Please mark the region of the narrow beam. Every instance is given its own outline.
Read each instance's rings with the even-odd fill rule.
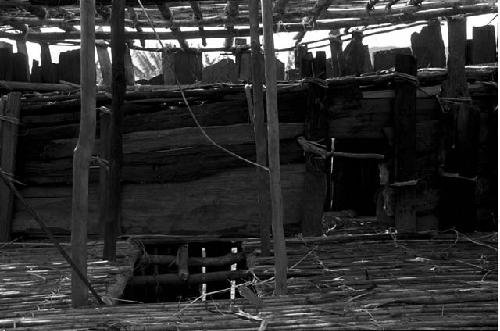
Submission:
[[[81,91],[81,105],[80,130],[78,142],[74,151],[73,166],[72,220],[71,235],[71,246],[72,260],[83,275],[87,275],[87,233],[88,211],[88,190],[89,168],[95,137],[96,80],[95,55],[95,0],[80,1],[82,39],[81,40],[80,67],[81,77],[80,81]],[[71,279],[72,306],[77,308],[88,304],[88,289],[86,285],[79,277],[77,272],[73,269]]]
[[[272,2],[268,0],[261,0],[264,37],[265,70],[266,82],[266,104],[268,135],[268,148],[270,179],[270,188],[272,208],[272,226],[275,262],[275,295],[283,295],[287,293],[287,259],[283,225],[283,205],[280,179],[279,128],[277,97],[276,60],[274,51],[273,30],[273,21]]]
[[[258,0],[249,0],[249,16],[251,35],[252,90],[253,96],[252,100],[253,102],[254,125],[256,148],[256,160],[258,164],[267,165],[267,143],[265,123],[265,117],[263,101],[263,85],[261,73],[262,73],[262,56],[259,37],[259,4]],[[267,185],[268,175],[263,169],[257,168],[258,201],[259,205],[260,226],[261,254],[268,257],[270,253],[270,220],[269,205],[268,201],[269,197],[269,189]]]

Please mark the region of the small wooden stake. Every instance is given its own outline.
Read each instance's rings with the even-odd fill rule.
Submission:
[[[274,50],[273,31],[273,19],[272,2],[267,0],[261,0],[264,37],[265,71],[266,75],[266,105],[268,129],[268,149],[270,176],[270,187],[272,207],[272,224],[275,264],[275,295],[282,295],[287,293],[287,259],[283,225],[283,207],[280,177],[279,124],[277,98],[276,61]]]
[[[0,166],[3,171],[9,173],[14,174],[15,170],[16,153],[18,137],[18,123],[15,123],[16,119],[18,121],[20,116],[21,92],[11,92],[6,99],[4,98],[0,99],[0,114],[12,120],[0,119]],[[10,240],[12,216],[13,216],[14,196],[9,187],[4,182],[0,180],[0,242],[4,242]]]
[[[96,100],[95,76],[96,72],[95,65],[95,0],[80,1],[81,33],[81,46],[80,67],[81,77],[80,81],[81,91],[81,113],[79,138],[74,152],[73,165],[73,188],[72,211],[71,246],[72,260],[83,275],[87,275],[87,233],[88,211],[88,190],[89,168],[91,156],[94,145],[96,120],[95,116]],[[75,308],[88,304],[88,289],[85,283],[79,278],[77,273],[73,269],[71,279],[72,304]]]
[[[404,182],[416,179],[416,87],[413,82],[397,79],[395,90],[396,94],[394,108],[394,132],[395,136],[394,140],[395,154],[395,175],[394,177],[396,182]],[[416,232],[416,210],[415,206],[416,198],[416,185],[396,186],[395,225],[399,233],[409,233]],[[397,54],[395,60],[396,71],[414,76],[416,76],[416,62],[414,57],[410,55]]]
[[[256,160],[258,164],[267,165],[267,142],[263,98],[262,65],[262,60],[260,43],[259,38],[259,4],[258,0],[249,0],[249,14],[251,37],[251,58],[252,82],[254,125],[256,148]],[[270,253],[270,221],[268,175],[262,168],[256,168],[257,175],[258,195],[260,223],[261,254],[268,257]]]

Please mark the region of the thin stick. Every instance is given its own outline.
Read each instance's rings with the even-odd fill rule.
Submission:
[[[10,189],[28,212],[39,225],[46,234],[58,251],[67,262],[95,298],[99,304],[104,304],[104,303],[99,295],[88,280],[83,274],[76,266],[71,258],[62,247],[52,233],[45,223],[35,210],[31,206],[23,197],[15,187],[12,182],[10,178],[0,169],[0,176],[4,182]]]

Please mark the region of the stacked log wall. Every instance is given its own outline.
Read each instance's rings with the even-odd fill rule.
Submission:
[[[123,129],[124,149],[123,188],[123,232],[128,233],[210,234],[241,236],[257,236],[259,231],[255,169],[248,164],[222,151],[208,142],[195,125],[179,94],[175,92],[134,92],[127,95],[124,111]],[[79,115],[79,101],[61,95],[58,101],[43,101],[39,98],[24,99],[22,104],[16,176],[26,184],[20,191],[55,231],[67,234],[71,217],[71,182],[72,152],[76,143]],[[341,88],[330,84],[327,101],[329,136],[336,139],[336,151],[365,153],[370,152],[385,154],[390,150],[394,94],[392,90],[361,89],[351,86]],[[244,88],[240,87],[219,87],[205,90],[187,91],[186,95],[196,116],[209,135],[221,145],[249,160],[255,161],[255,148],[252,125],[249,119]],[[287,234],[299,233],[302,213],[304,174],[304,153],[296,141],[297,136],[303,135],[308,85],[283,85],[279,90],[278,100],[280,117],[282,178],[285,206],[285,227]],[[439,196],[438,156],[440,133],[441,108],[435,96],[419,91],[417,97],[417,197],[420,204],[417,208],[421,229],[427,227],[429,221],[434,222],[434,213]],[[482,218],[487,222],[496,214],[495,183],[496,173],[496,128],[492,120],[496,115],[496,90],[477,83],[471,90],[471,96],[481,111],[481,136],[479,154],[478,202]],[[99,201],[98,186],[98,165],[91,170],[89,232],[99,234],[102,226],[97,222]],[[16,203],[13,232],[37,231],[36,222]],[[334,175],[334,203],[343,196],[349,196],[349,187],[342,187]],[[98,100],[98,107],[109,105],[109,99],[102,95]],[[334,158],[334,164],[347,164],[353,160]],[[358,200],[364,200],[358,190],[355,195]],[[99,137],[97,137],[95,151],[99,151]],[[379,175],[376,170],[367,175],[371,177]],[[371,178],[371,182],[377,182],[379,178]]]
[[[258,235],[257,191],[254,168],[214,146],[205,138],[197,127],[178,93],[150,93],[149,97],[128,95],[124,108],[123,133],[124,153],[123,178],[123,232],[128,233]],[[79,101],[72,99],[50,102],[30,101],[26,99],[22,106],[18,176],[27,185],[21,192],[56,232],[66,233],[69,228],[71,212],[72,155],[78,130]],[[192,109],[209,136],[222,146],[251,161],[255,161],[254,127],[250,121],[243,87],[194,91],[186,93]],[[280,89],[281,154],[287,226],[289,233],[298,232],[303,180],[303,153],[295,138],[303,133],[306,90],[303,86]],[[90,233],[98,234],[101,226],[97,223],[99,202],[98,185],[99,169],[97,165],[91,169],[90,184]],[[28,214],[18,205],[15,210],[14,232],[36,231],[36,225]],[[98,98],[98,108],[110,102],[105,98]],[[100,140],[97,136],[94,155],[98,155]]]

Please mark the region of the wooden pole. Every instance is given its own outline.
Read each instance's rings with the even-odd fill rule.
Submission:
[[[0,166],[2,170],[7,173],[14,174],[16,163],[16,153],[18,137],[18,129],[20,113],[21,97],[21,93],[17,92],[12,92],[6,97],[0,98],[0,114],[6,118],[0,120]],[[4,242],[10,240],[12,216],[13,218],[14,197],[13,193],[7,185],[2,181],[0,181],[0,242]]]
[[[101,41],[97,41],[96,44],[96,48],[98,57],[98,61],[100,65],[101,72],[103,81],[103,84],[107,89],[111,87],[112,74],[111,71],[111,63],[109,55],[107,46]]]
[[[270,177],[270,189],[272,208],[272,226],[275,262],[275,295],[282,295],[287,293],[287,259],[283,225],[283,207],[281,186],[280,179],[279,124],[277,98],[276,61],[274,50],[273,31],[273,19],[272,2],[268,0],[261,0],[264,37],[265,70],[266,82],[266,104],[268,135],[268,150]]]
[[[107,153],[109,160],[109,171],[107,179],[107,203],[104,214],[106,215],[104,241],[103,258],[112,261],[116,260],[116,238],[119,232],[121,213],[121,187],[120,183],[122,158],[122,138],[121,133],[122,113],[122,109],[126,88],[125,58],[127,50],[124,35],[124,24],[125,0],[113,0],[111,23],[112,40],[111,38],[112,58],[112,102],[111,117],[108,140],[109,149]]]
[[[71,243],[72,260],[83,275],[87,275],[87,248],[88,192],[89,166],[95,138],[96,79],[95,58],[95,0],[80,1],[81,33],[82,31],[80,65],[81,106],[80,129],[79,138],[74,152],[73,165],[73,189],[72,212]],[[88,300],[88,289],[86,285],[78,276],[77,272],[73,270],[71,278],[72,304],[75,307],[86,305]]]
[[[448,20],[448,37],[449,41],[448,56],[448,80],[443,83],[442,97],[461,99],[465,101],[458,104],[448,104],[449,112],[447,133],[449,140],[445,163],[445,172],[458,173],[459,177],[443,177],[443,184],[442,205],[443,213],[442,217],[443,225],[456,227],[460,231],[472,231],[476,222],[476,198],[475,194],[476,183],[473,179],[477,173],[477,157],[479,126],[479,111],[467,101],[470,97],[468,91],[465,70],[466,26],[466,20],[462,17],[453,17]]]
[[[401,79],[396,78],[395,96],[394,107],[394,123],[395,173],[395,182],[406,182],[416,179],[416,87],[415,83]],[[417,231],[416,222],[416,184],[409,184],[395,187],[396,193],[395,218],[396,229],[401,233],[413,233]],[[411,75],[416,77],[416,59],[411,55],[397,54],[395,60],[395,68],[397,72]]]
[[[330,173],[330,156],[323,160],[316,159],[316,154],[309,151],[305,153],[305,167],[303,193],[302,208],[302,221],[301,228],[303,236],[320,236],[322,233],[322,218],[329,187],[331,183],[331,178],[326,174]],[[305,139],[312,141],[321,141],[322,144],[331,145],[331,141],[328,137],[329,131],[325,98],[327,94],[326,90],[316,84],[307,84],[307,103],[304,121],[304,133]],[[325,174],[326,167],[328,169]]]
[[[263,93],[262,70],[262,56],[259,37],[259,4],[258,0],[249,0],[249,15],[251,38],[251,60],[252,82],[254,125],[256,149],[256,160],[258,164],[267,165],[267,143],[264,108],[263,101],[264,97]],[[262,256],[269,256],[270,252],[270,229],[269,190],[267,185],[268,175],[266,171],[257,167],[258,202],[259,204],[261,251]]]
[[[331,37],[329,41],[330,43],[331,58],[332,76],[335,77],[341,77],[342,75],[343,61],[342,42],[339,31],[337,29],[330,32]]]

